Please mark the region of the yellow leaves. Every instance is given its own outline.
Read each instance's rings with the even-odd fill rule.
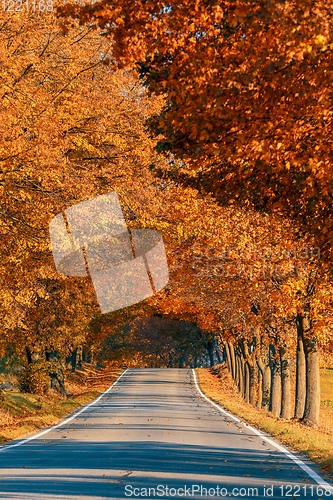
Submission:
[[[320,34],[316,36],[315,41],[316,44],[324,44],[324,43],[326,40],[326,38],[321,34]]]

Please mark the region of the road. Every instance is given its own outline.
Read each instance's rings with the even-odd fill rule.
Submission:
[[[64,421],[63,425],[29,441],[10,448],[0,448],[0,499],[43,500],[87,500],[137,498],[258,498],[262,499],[303,498],[333,498],[333,494],[321,495],[318,484],[287,455],[275,447],[265,435],[259,435],[213,406],[200,395],[195,384],[192,369],[133,369],[127,371],[109,392],[70,421]],[[302,459],[313,471],[318,473],[314,465]]]

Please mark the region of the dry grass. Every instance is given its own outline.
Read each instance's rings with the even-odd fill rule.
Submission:
[[[55,391],[49,390],[45,395],[41,396],[33,394],[21,393],[15,388],[8,390],[4,390],[4,400],[0,406],[0,442],[5,443],[39,429],[45,427],[56,424],[61,418],[83,405],[95,399],[99,394],[107,389],[122,371],[117,369],[111,370],[96,370],[85,367],[76,373],[68,375],[66,383],[66,388],[68,395],[67,399]]]
[[[245,403],[241,397],[227,369],[220,365],[220,369],[211,370],[207,369],[197,369],[199,385],[202,391],[212,400],[219,403],[222,407],[275,437],[292,449],[307,456],[320,465],[323,475],[331,480],[333,476],[333,369],[321,370],[321,390],[322,394],[321,417],[321,423],[318,429],[309,428],[302,425],[299,421],[287,420],[271,416],[265,412]]]

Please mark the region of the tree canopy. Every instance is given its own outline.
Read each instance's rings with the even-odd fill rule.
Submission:
[[[319,0],[268,2],[261,0],[208,1],[204,0],[137,2],[110,0],[103,0],[89,4],[66,3],[61,9],[64,26],[68,15],[78,18],[81,25],[99,25],[112,42],[112,54],[119,66],[131,68],[141,76],[151,92],[166,97],[164,109],[150,120],[151,131],[162,136],[158,146],[163,150],[170,150],[184,160],[180,167],[171,168],[173,175],[215,195],[223,203],[239,204],[282,214],[295,220],[304,232],[314,235],[326,261],[332,261],[333,224],[332,209],[332,34],[332,3]]]

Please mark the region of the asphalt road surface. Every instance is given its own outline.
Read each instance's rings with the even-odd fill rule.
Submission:
[[[17,441],[0,449],[0,499],[41,500],[84,500],[138,498],[258,498],[291,499],[295,498],[320,499],[333,498],[333,490],[323,491],[316,467],[302,457],[301,467],[290,456],[276,447],[267,435],[255,432],[212,405],[199,394],[192,370],[182,369],[136,369],[127,371],[115,385],[95,403],[70,420],[63,421],[62,425],[21,444]],[[307,473],[306,465],[310,466],[312,477]]]

